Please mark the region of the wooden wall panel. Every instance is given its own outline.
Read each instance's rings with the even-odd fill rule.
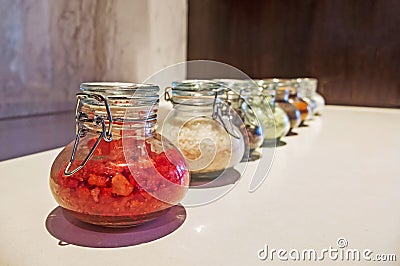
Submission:
[[[319,89],[330,104],[389,107],[400,107],[400,1],[392,0],[251,0],[247,1],[235,0],[189,0],[188,60],[207,59],[225,62],[242,70],[253,78],[272,77],[286,77],[311,76],[320,79]]]

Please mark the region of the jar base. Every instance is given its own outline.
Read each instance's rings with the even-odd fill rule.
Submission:
[[[241,161],[242,162],[248,162],[255,161],[261,158],[261,155],[258,148],[257,149],[253,149],[249,151],[249,153],[244,155]]]
[[[295,132],[292,130],[295,128],[290,128],[290,129],[286,135],[287,136],[296,136],[299,134]]]
[[[210,180],[210,181],[217,178],[218,177],[226,170],[224,168],[224,170],[208,172],[196,173],[191,173],[191,181],[202,180],[207,179],[205,180]]]
[[[262,147],[267,148],[274,148],[284,146],[288,144],[280,139],[282,138],[278,137],[280,138],[275,139],[271,139],[265,140]]]
[[[279,138],[271,139],[265,139],[263,143],[263,146],[261,147],[272,147],[276,146],[279,142],[280,140],[280,136]]]
[[[303,120],[303,122],[302,120],[299,126],[300,127],[308,127],[307,123],[306,125],[307,120]]]
[[[159,211],[141,215],[129,216],[113,216],[91,215],[87,214],[73,211],[63,208],[62,208],[66,218],[71,217],[83,222],[90,224],[104,227],[115,228],[122,228],[138,226],[144,223],[154,220],[158,218],[169,210],[171,208],[167,208]]]

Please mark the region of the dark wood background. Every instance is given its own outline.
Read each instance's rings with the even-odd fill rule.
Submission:
[[[207,59],[219,61],[235,66],[253,78],[274,77],[297,77],[310,76],[319,78],[319,90],[325,97],[328,104],[387,107],[400,107],[400,0],[225,0],[189,0],[188,60]]]

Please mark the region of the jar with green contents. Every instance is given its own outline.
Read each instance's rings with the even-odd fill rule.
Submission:
[[[264,85],[262,81],[258,80],[257,82],[259,90],[261,94],[266,100],[273,113],[274,120],[275,126],[275,134],[271,134],[265,137],[266,142],[270,142],[273,140],[280,140],[281,137],[286,136],[290,129],[290,121],[288,116],[284,110],[280,106],[276,104],[276,91],[274,87],[265,84]],[[272,130],[269,131],[272,132]]]
[[[250,80],[237,80],[233,82],[232,89],[238,93],[244,101],[241,107],[244,112],[250,112],[250,108],[253,110],[264,129],[264,142],[271,143],[277,141],[288,133],[290,126],[289,119],[284,111],[280,107],[276,107],[275,102],[275,90],[265,90],[258,84],[254,81]]]

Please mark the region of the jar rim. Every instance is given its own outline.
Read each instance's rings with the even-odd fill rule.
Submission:
[[[213,81],[222,84],[232,84],[243,85],[241,84],[248,85],[255,85],[252,83],[254,83],[252,79],[233,79],[223,78],[221,79],[213,79]]]
[[[158,96],[159,88],[157,85],[151,84],[132,83],[126,82],[85,82],[80,85],[80,90],[84,92],[88,92],[99,93],[104,95],[108,97],[116,97],[120,98],[127,97],[125,98],[140,97],[145,97]]]
[[[211,91],[209,92],[221,91],[225,90],[225,86],[215,81],[210,80],[194,79],[189,79],[187,80],[176,81],[172,82],[172,89],[177,91],[198,92],[204,92]]]
[[[280,87],[287,86],[292,86],[292,79],[284,78],[264,78],[259,81],[260,86],[264,86],[273,85]]]
[[[319,80],[317,78],[307,77],[302,77],[293,79],[295,82],[301,82],[305,81],[316,82]]]
[[[238,93],[239,93],[243,90],[247,90],[260,89],[260,87],[256,81],[257,80],[247,79],[214,79],[214,81],[215,81],[230,89],[235,91]]]
[[[119,107],[126,108],[158,105],[159,101],[159,88],[157,85],[149,84],[144,84],[124,82],[85,82],[80,85],[80,89],[81,93],[76,94],[81,100],[83,104],[87,104],[93,106],[103,106],[105,102],[97,100],[93,95],[99,95],[106,99],[110,107]],[[85,97],[79,96],[80,94],[87,95],[92,95],[91,97]]]

